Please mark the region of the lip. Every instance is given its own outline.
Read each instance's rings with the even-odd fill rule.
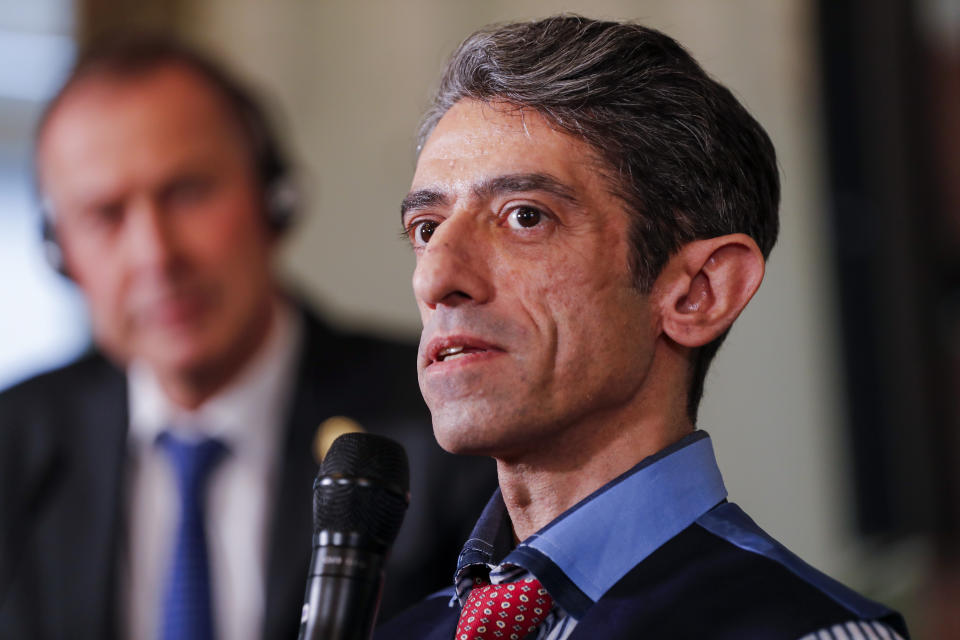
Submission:
[[[180,328],[192,325],[200,321],[205,312],[205,302],[202,297],[195,295],[178,295],[166,297],[152,301],[139,308],[137,315],[142,323],[158,328]]]
[[[463,361],[470,361],[484,356],[488,356],[503,352],[503,349],[485,340],[474,336],[459,334],[444,336],[439,336],[430,340],[423,351],[425,363],[425,367],[440,365],[450,365]],[[441,351],[456,347],[462,347],[469,352],[467,356],[448,361],[440,359]]]

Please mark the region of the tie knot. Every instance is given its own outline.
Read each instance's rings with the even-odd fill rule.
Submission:
[[[187,439],[181,438],[168,431],[161,433],[156,442],[166,453],[172,465],[182,492],[189,494],[197,494],[211,471],[227,452],[227,448],[222,441],[214,438]]]
[[[456,640],[521,640],[529,637],[546,618],[553,606],[553,600],[539,581],[531,576],[518,581],[493,585],[478,581],[470,592],[460,617],[456,636]]]

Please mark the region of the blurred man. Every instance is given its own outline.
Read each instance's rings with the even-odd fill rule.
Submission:
[[[115,42],[92,49],[80,62],[43,117],[36,139],[37,184],[43,200],[48,249],[55,264],[80,287],[87,300],[98,351],[65,368],[30,380],[0,397],[0,638],[293,638],[297,632],[310,554],[314,432],[330,416],[348,416],[368,429],[401,440],[411,454],[414,503],[388,568],[387,613],[448,581],[454,562],[432,554],[446,545],[451,556],[462,541],[454,520],[474,517],[443,498],[441,481],[427,496],[427,477],[464,484],[477,511],[486,499],[482,473],[445,458],[425,432],[427,416],[413,378],[414,347],[338,332],[326,326],[278,284],[273,260],[292,213],[291,176],[261,108],[240,84],[206,59],[170,41],[151,39]]]
[[[401,213],[418,261],[412,283],[424,325],[417,367],[439,444],[453,453],[492,455],[497,461],[499,485],[461,554],[454,587],[429,599],[379,630],[383,639],[566,638],[890,638],[906,633],[900,616],[853,593],[808,566],[771,539],[727,498],[708,435],[694,427],[707,366],[731,325],[761,284],[766,257],[777,238],[779,187],[774,148],[760,125],[673,40],[645,27],[568,16],[492,28],[473,35],[454,53],[421,130],[419,160]]]

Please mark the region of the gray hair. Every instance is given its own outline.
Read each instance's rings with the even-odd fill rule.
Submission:
[[[492,26],[470,35],[453,54],[418,132],[418,153],[440,119],[457,101],[469,99],[535,109],[559,130],[586,142],[594,151],[611,186],[633,218],[629,237],[634,248],[629,266],[639,290],[648,292],[668,259],[689,241],[740,232],[754,238],[765,258],[769,255],[778,234],[779,177],[774,148],[767,134],[727,88],[714,81],[678,43],[661,32],[636,24],[594,20],[574,15],[560,15],[541,20]],[[694,352],[686,409],[695,422],[707,369],[726,334]]]

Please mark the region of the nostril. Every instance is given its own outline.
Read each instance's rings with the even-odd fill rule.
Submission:
[[[472,297],[466,292],[462,290],[456,290],[451,293],[450,296],[463,298],[464,299],[472,299]]]
[[[437,302],[437,305],[441,305],[449,307],[457,306],[461,304],[473,301],[473,297],[463,290],[455,290],[450,292]]]

